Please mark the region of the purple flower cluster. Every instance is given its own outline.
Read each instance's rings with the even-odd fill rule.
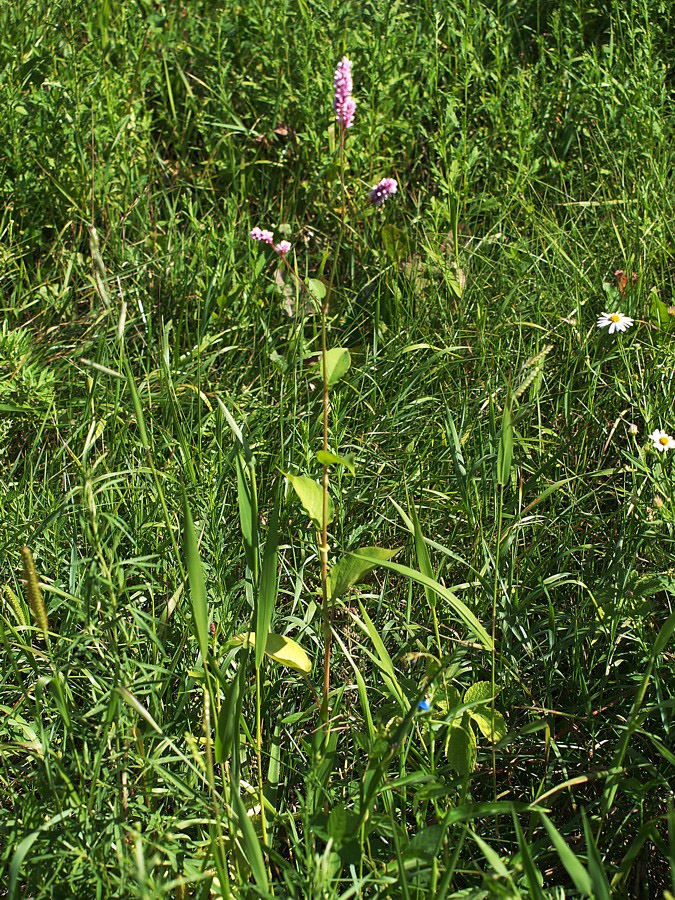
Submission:
[[[352,62],[345,55],[339,63],[334,74],[334,107],[336,118],[342,129],[351,128],[354,122],[356,103],[352,96],[353,86],[351,71]]]
[[[383,178],[372,188],[369,197],[370,201],[376,206],[380,206],[391,196],[396,193],[398,188],[397,181],[392,178]]]
[[[280,241],[277,245],[274,245],[274,232],[264,229],[260,229],[257,225],[249,233],[250,238],[257,241],[266,243],[273,247],[276,253],[280,255],[286,255],[291,249],[291,244],[289,241],[285,240]]]

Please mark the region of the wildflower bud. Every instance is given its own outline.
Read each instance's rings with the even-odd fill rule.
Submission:
[[[637,435],[638,433],[638,427],[635,423],[631,423],[628,430],[630,435]]]
[[[337,66],[334,76],[334,107],[336,118],[342,129],[352,128],[354,120],[356,103],[352,96],[353,84],[351,72],[351,62],[345,55]]]
[[[254,240],[267,243],[273,246],[274,237],[273,232],[255,226],[249,233],[250,238]]]
[[[663,507],[664,506],[664,502],[663,498],[659,495],[655,495],[653,499],[653,504],[655,508],[659,509]]]
[[[675,305],[669,305],[667,309],[667,312],[669,316],[674,317],[675,315]]]
[[[384,178],[372,188],[369,196],[370,202],[377,206],[381,206],[388,198],[396,193],[398,188],[397,181],[392,178]]]
[[[281,255],[285,255],[290,251],[291,247],[291,243],[285,240],[281,240],[274,248],[275,252]]]

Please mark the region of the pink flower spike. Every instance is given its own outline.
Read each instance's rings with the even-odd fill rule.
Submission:
[[[354,120],[356,103],[352,96],[353,86],[351,71],[352,62],[345,55],[339,63],[334,74],[334,107],[336,118],[342,129],[352,128]]]
[[[370,202],[377,206],[381,206],[389,197],[396,193],[398,188],[397,181],[392,178],[383,178],[372,188],[369,196]]]
[[[273,245],[274,237],[273,232],[260,228],[256,226],[250,231],[249,236],[254,240],[264,242]]]
[[[285,255],[287,253],[291,250],[291,243],[285,240],[281,240],[274,248],[275,252],[281,255]]]

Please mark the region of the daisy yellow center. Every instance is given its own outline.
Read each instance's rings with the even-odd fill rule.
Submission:
[[[659,443],[664,446],[666,446],[669,442],[669,437],[664,435],[664,436],[659,437]]]
[[[615,314],[610,315],[610,319],[613,323],[617,323],[621,321],[621,317],[622,318],[620,314],[615,313]]]

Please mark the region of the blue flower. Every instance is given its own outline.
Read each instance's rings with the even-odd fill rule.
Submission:
[[[428,711],[430,708],[430,702],[426,699],[422,699],[418,704],[418,709],[422,711]]]

